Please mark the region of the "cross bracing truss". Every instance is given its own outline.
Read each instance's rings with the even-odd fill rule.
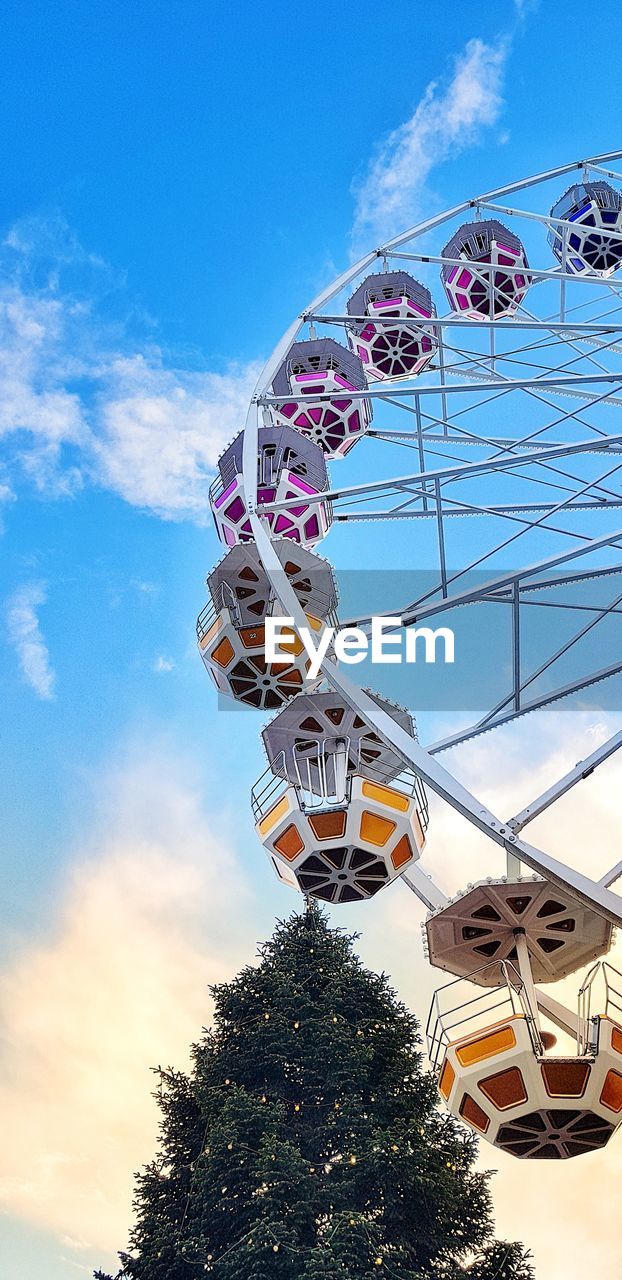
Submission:
[[[421,557],[416,566],[437,577],[422,595],[389,612],[406,627],[465,608],[497,608],[507,620],[507,691],[459,732],[425,748],[402,732],[333,661],[326,661],[324,674],[437,793],[506,850],[509,857],[566,886],[613,921],[622,922],[622,902],[608,887],[613,881],[593,882],[522,841],[522,826],[497,819],[436,760],[443,750],[616,677],[622,670],[619,642],[605,641],[607,662],[597,636],[613,636],[622,610],[622,424],[622,280],[569,269],[571,222],[542,212],[560,193],[560,184],[614,172],[608,167],[622,156],[621,151],[564,166],[468,200],[380,246],[347,271],[298,315],[265,365],[249,408],[244,437],[244,483],[254,534],[264,565],[286,612],[304,624],[297,602],[273,551],[266,515],[286,510],[296,499],[263,504],[257,515],[257,432],[279,400],[272,390],[273,377],[296,339],[330,334],[347,346],[349,325],[369,318],[346,313],[347,288],[368,273],[405,264],[429,283],[464,260],[443,256],[442,244],[457,225],[474,217],[498,216],[521,238],[528,250],[529,267],[503,267],[509,278],[528,274],[528,289],[510,316],[467,318],[452,312],[421,321],[418,329],[434,335],[435,355],[419,376],[370,382],[364,390],[347,391],[352,401],[367,401],[374,413],[371,426],[343,485],[333,469],[330,489],[309,497],[309,504],[330,503],[336,526],[365,522],[396,523],[401,544],[408,537],[406,521],[413,521],[411,543]],[[565,633],[553,626],[550,647],[535,659],[524,652],[524,638],[534,615],[568,618]],[[474,276],[492,298],[495,266],[478,262]],[[545,242],[551,230],[563,241],[562,263],[555,264]],[[553,803],[586,774],[580,772],[552,796]],[[426,897],[421,877],[412,886],[424,901],[433,902],[436,888]],[[317,395],[327,406],[341,395],[338,391]],[[616,230],[602,233],[614,243],[622,239]],[[347,619],[368,628],[369,617]],[[373,318],[379,328],[396,322]],[[521,208],[509,201],[521,192]]]

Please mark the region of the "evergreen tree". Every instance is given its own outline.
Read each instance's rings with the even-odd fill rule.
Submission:
[[[401,1280],[529,1280],[533,1273],[522,1247],[493,1240],[488,1175],[474,1170],[476,1140],[439,1108],[433,1079],[422,1069],[417,1021],[397,999],[386,978],[365,970],[353,950],[353,939],[330,927],[316,906],[278,926],[273,938],[260,949],[260,963],[214,989],[214,1025],[194,1049],[192,1074],[159,1070],[158,1101],[162,1112],[160,1154],[137,1178],[135,1226],[117,1280],[184,1280],[211,1272],[216,1280],[379,1280],[383,1275]]]

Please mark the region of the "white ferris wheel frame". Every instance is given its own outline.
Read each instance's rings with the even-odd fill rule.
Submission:
[[[257,471],[258,433],[267,407],[278,399],[269,392],[276,373],[305,324],[346,322],[347,316],[324,313],[323,308],[347,286],[378,262],[392,259],[448,264],[448,258],[405,252],[400,247],[458,216],[481,211],[527,218],[562,229],[564,254],[560,268],[543,271],[529,269],[530,279],[551,278],[560,285],[559,321],[541,321],[529,316],[499,321],[483,319],[480,325],[489,330],[493,368],[496,328],[539,329],[567,335],[570,330],[586,342],[622,333],[622,323],[574,323],[565,318],[566,281],[581,279],[565,270],[567,230],[573,223],[495,203],[535,185],[576,172],[622,180],[609,166],[622,158],[622,150],[563,165],[512,183],[462,203],[398,235],[362,258],[337,278],[296,317],[274,349],[258,379],[246,416],[242,460],[244,490],[252,529],[259,556],[276,597],[298,627],[307,625],[304,613],[273,546],[273,532],[257,510]],[[322,663],[322,675],[400,756],[428,787],[506,852],[508,875],[518,875],[521,864],[562,887],[616,925],[622,925],[622,898],[609,887],[622,875],[621,861],[597,882],[523,840],[524,827],[622,746],[622,733],[615,734],[513,818],[500,819],[438,762],[436,755],[442,750],[621,671],[622,661],[531,702],[521,701],[520,678],[511,697],[478,727],[425,749],[343,672],[329,656]],[[505,594],[518,619],[519,592],[534,576],[602,546],[622,547],[622,517],[619,530],[520,570],[494,578],[481,587],[449,596],[411,612],[405,609],[400,622],[406,625],[468,600]],[[622,405],[622,398],[609,394],[609,383],[622,385],[622,376],[599,367],[593,374],[506,379],[470,369],[471,382],[479,376],[487,392],[532,388],[535,394],[560,387],[566,396]],[[489,462],[468,464],[461,469],[465,475],[517,464],[517,452],[521,462],[567,458],[578,452],[622,453],[622,433],[596,441],[593,435],[581,443],[556,442],[551,446],[499,438],[496,443],[501,453]],[[440,385],[413,390],[379,383],[362,392],[347,392],[353,399],[368,396],[395,402],[401,396],[414,397],[418,411],[420,399],[441,392],[445,433],[447,429],[446,401],[466,388],[446,382],[443,359],[443,329],[474,323],[466,318],[451,317],[432,321],[439,339]],[[389,490],[408,495],[434,492],[445,476],[456,477],[456,468],[423,469],[392,481],[331,489],[316,496],[319,501]],[[433,910],[449,901],[431,877],[416,865],[404,879],[424,905]],[[596,504],[589,492],[600,487],[598,480],[589,484],[583,508]],[[614,297],[622,288],[621,281],[605,282]],[[442,552],[442,517],[438,500],[437,511]],[[538,1000],[552,1007],[556,1002],[538,993]],[[587,387],[605,386],[596,398]],[[277,508],[274,504],[260,507],[263,513]],[[398,518],[400,512],[387,512],[385,518]],[[512,519],[512,508],[502,508]],[[620,232],[605,233],[620,239]],[[615,498],[608,505],[621,505]]]

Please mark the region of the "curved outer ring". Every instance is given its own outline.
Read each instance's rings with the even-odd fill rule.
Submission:
[[[622,897],[524,841],[516,835],[411,737],[361,689],[352,682],[335,662],[328,659],[322,665],[323,674],[330,684],[373,725],[376,732],[402,756],[406,765],[414,770],[426,785],[496,843],[538,873],[572,892],[578,899],[595,908],[612,923],[622,926]],[[261,560],[272,586],[286,613],[294,618],[296,625],[305,626],[306,620],[274,549],[269,529],[256,512],[258,430],[260,425],[261,399],[266,393],[281,362],[309,316],[317,312],[334,296],[385,253],[463,213],[478,205],[592,165],[607,163],[622,158],[622,150],[575,162],[522,179],[462,203],[400,234],[365,256],[343,273],[300,313],[283,335],[262,370],[249,405],[244,429],[243,458],[244,487],[253,533]],[[438,892],[430,882],[427,905],[431,907],[440,905]],[[426,890],[420,883],[421,897],[425,899]]]

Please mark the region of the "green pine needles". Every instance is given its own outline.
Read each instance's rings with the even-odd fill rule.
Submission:
[[[192,1074],[160,1070],[157,1096],[162,1115],[159,1156],[138,1175],[135,1199],[136,1223],[117,1280],[190,1280],[210,1274],[216,1280],[456,1280],[527,1280],[534,1275],[522,1246],[494,1241],[488,1175],[474,1170],[477,1142],[438,1107],[435,1085],[422,1066],[418,1025],[383,977],[366,970],[353,950],[354,939],[330,928],[321,910],[313,906],[278,926],[272,939],[260,949],[260,963],[214,989],[214,1026],[194,1049]]]

